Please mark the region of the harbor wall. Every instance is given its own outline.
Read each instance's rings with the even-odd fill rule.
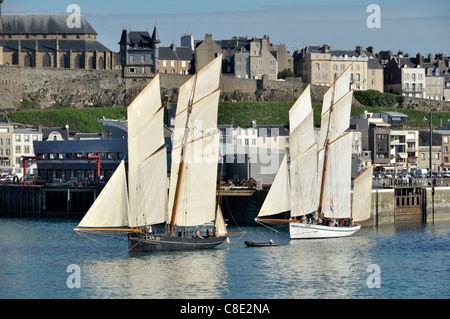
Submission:
[[[95,200],[100,191],[94,187],[58,187],[2,185],[0,189],[0,217],[27,217],[31,218],[52,217],[76,218],[81,219]],[[367,221],[361,223],[363,227],[370,226],[393,224],[403,222],[429,222],[444,220],[450,220],[450,187],[436,187],[433,192],[431,187],[415,188],[416,194],[409,193],[405,196],[420,198],[415,204],[404,207],[396,207],[396,201],[399,196],[396,193],[396,189],[374,189],[372,193],[371,218]],[[231,196],[221,196],[221,207],[225,218],[229,225],[255,225],[255,219],[269,191],[264,189],[253,192],[250,196],[244,196],[237,193]],[[289,218],[288,213],[281,218]]]

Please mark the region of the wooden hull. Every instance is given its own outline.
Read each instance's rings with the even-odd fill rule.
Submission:
[[[298,222],[291,222],[289,226],[290,236],[291,239],[305,239],[328,238],[346,237],[352,235],[360,229],[361,225],[349,226],[343,226],[339,227],[329,226],[310,224]]]
[[[166,235],[155,235],[134,233],[130,233],[128,238],[129,246],[129,252],[154,252],[177,251],[183,251],[207,249],[215,248],[226,240],[227,236],[198,238],[173,237]]]
[[[269,243],[271,242],[267,243],[268,242],[264,243],[261,243],[245,241],[244,243],[249,247],[261,247],[274,246],[278,246],[278,244],[274,243]]]

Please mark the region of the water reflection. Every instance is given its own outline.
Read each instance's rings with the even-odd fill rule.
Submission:
[[[448,298],[450,294],[450,270],[448,264],[450,257],[450,222],[422,225],[391,225],[375,227],[364,227],[353,236],[339,239],[291,240],[286,229],[275,232],[263,227],[248,227],[229,231],[246,231],[245,236],[233,236],[231,246],[223,244],[212,250],[184,252],[133,254],[126,253],[127,242],[122,238],[106,237],[96,243],[72,232],[77,223],[60,221],[9,219],[0,219],[0,298],[180,298],[232,298],[236,299],[269,298],[277,299],[292,298]],[[81,289],[69,289],[66,284],[68,274],[65,270],[69,264],[78,264],[81,270]],[[377,264],[381,270],[381,289],[371,289],[367,288],[367,266]],[[278,243],[279,247],[245,247],[244,241],[268,241],[270,238]]]
[[[191,298],[220,298],[222,294],[222,289],[227,280],[224,262],[226,252],[223,248],[205,251],[160,253],[138,254],[130,254],[124,258],[105,261],[90,261],[82,265],[84,281],[88,284],[88,290],[102,290],[94,293],[108,298]]]

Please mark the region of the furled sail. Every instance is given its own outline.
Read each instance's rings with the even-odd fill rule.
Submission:
[[[165,187],[167,179],[167,173],[166,152],[165,148],[161,149],[164,143],[163,108],[161,107],[160,84],[160,79],[158,73],[128,107],[128,147],[130,219],[130,226],[134,227],[160,223],[167,221],[168,217],[167,210],[167,188]]]
[[[125,166],[123,159],[118,167],[95,201],[77,227],[87,227],[91,228],[106,227],[119,227],[128,226],[129,222],[129,208],[126,179]]]
[[[355,222],[362,221],[370,219],[371,215],[371,205],[372,185],[373,165],[357,176],[354,180],[353,194],[352,209],[352,217]]]

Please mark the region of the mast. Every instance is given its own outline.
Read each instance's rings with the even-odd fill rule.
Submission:
[[[195,76],[193,88],[191,93],[191,97],[188,104],[187,113],[187,117],[184,135],[183,137],[181,153],[181,160],[179,168],[179,172],[177,178],[177,182],[172,212],[170,224],[170,235],[172,238],[173,234],[175,225],[175,221],[178,203],[178,199],[180,190],[182,176],[184,169],[184,157],[186,150],[187,139],[189,134],[192,107],[194,96],[197,78],[197,73]]]
[[[330,131],[332,119],[332,115],[334,100],[336,81],[333,87],[333,93],[329,110],[330,114],[329,113],[328,124],[327,133],[325,141],[324,159],[321,184],[319,201],[318,212],[318,217],[322,219],[322,204],[324,193],[326,170],[328,156]]]

